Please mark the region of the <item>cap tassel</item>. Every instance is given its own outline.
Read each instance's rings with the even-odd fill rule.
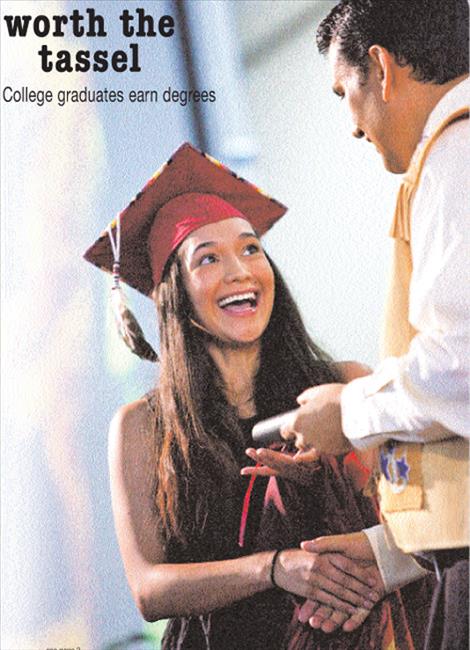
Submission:
[[[111,293],[113,311],[118,331],[122,339],[132,352],[141,358],[153,362],[158,361],[158,355],[145,338],[144,334],[137,320],[129,308],[127,304],[125,296],[120,284],[120,218],[118,215],[116,225],[116,241],[113,236],[111,226],[108,226],[107,230],[114,258],[113,269],[113,285]]]

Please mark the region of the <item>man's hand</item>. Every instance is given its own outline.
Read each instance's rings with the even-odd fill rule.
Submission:
[[[339,372],[344,383],[348,383],[353,380],[357,378],[366,376],[370,375],[374,371],[370,367],[365,364],[355,361],[344,361],[340,362],[336,362],[333,364]]]
[[[250,466],[242,468],[241,475],[272,476],[277,476],[303,484],[307,484],[310,480],[311,474],[318,466],[318,459],[316,451],[314,449],[304,452],[299,452],[294,455],[264,448],[257,449],[248,448],[245,454],[258,463],[262,463],[262,466]]]
[[[288,549],[279,553],[275,568],[274,578],[277,585],[285,590],[311,600],[318,601],[334,609],[348,614],[348,618],[356,614],[357,606],[370,610],[380,598],[380,594],[375,588],[376,580],[370,568],[337,553],[327,553],[319,555],[295,549]]]
[[[295,445],[300,451],[313,447],[317,453],[323,453],[337,455],[350,451],[352,447],[348,439],[343,435],[341,423],[341,410],[340,401],[344,384],[326,384],[307,389],[297,399],[300,407],[282,428],[281,435],[286,440],[295,439]]]
[[[305,541],[301,543],[301,549],[314,553],[339,553],[349,558],[361,561],[368,564],[376,564],[375,556],[366,534],[362,530],[358,532],[320,537],[313,540]]]

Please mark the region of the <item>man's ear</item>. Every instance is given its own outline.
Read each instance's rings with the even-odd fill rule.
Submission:
[[[394,79],[393,68],[395,62],[393,57],[389,51],[380,45],[374,45],[369,48],[368,52],[372,65],[375,66],[378,77],[381,85],[383,101],[387,103],[390,99],[390,95]]]

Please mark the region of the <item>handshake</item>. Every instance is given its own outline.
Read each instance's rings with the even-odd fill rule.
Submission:
[[[277,586],[307,598],[299,612],[299,620],[303,623],[309,623],[311,627],[330,633],[341,627],[346,632],[353,632],[364,622],[372,609],[385,594],[385,588],[372,551],[365,533],[357,532],[349,534],[319,538],[315,540],[303,542],[300,551],[296,549],[288,549],[278,554],[273,573],[273,578]]]
[[[385,587],[366,533],[361,531],[339,535],[335,535],[302,542],[300,549],[287,549],[278,554],[272,572],[274,583],[285,590],[307,599],[300,609],[299,620],[329,634],[341,627],[346,632],[353,632],[364,622],[372,609],[385,595]],[[291,455],[264,448],[250,448],[245,451],[251,459],[257,462],[257,466],[244,467],[241,471],[242,475],[279,476],[300,483],[308,484],[312,470],[319,463],[315,449]]]
[[[367,535],[362,531],[304,541],[299,549],[286,549],[277,555],[272,572],[274,583],[284,589],[307,599],[300,609],[299,620],[329,634],[341,627],[346,632],[352,632],[364,622],[374,606],[385,594],[385,586]],[[350,443],[343,436],[338,415],[341,384],[330,384],[309,389],[298,397],[299,408],[258,423],[253,429],[252,435],[255,442],[265,445],[295,439],[295,445],[299,450],[295,455],[285,454],[273,449],[263,448],[246,450],[247,455],[256,462],[256,466],[244,467],[241,471],[241,475],[278,476],[307,485],[313,469],[317,466],[319,453],[336,454],[345,453],[351,449]],[[370,369],[354,362],[339,363],[341,373],[346,382],[356,377],[370,374]]]

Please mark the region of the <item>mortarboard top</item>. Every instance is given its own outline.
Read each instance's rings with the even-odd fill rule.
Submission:
[[[152,177],[126,208],[119,214],[120,232],[119,275],[124,282],[148,296],[160,281],[166,263],[171,254],[189,233],[204,225],[231,217],[242,216],[249,221],[260,237],[288,210],[285,206],[273,199],[210,156],[185,142]],[[108,231],[116,238],[117,222],[116,218],[87,251],[83,257],[103,270],[112,273],[115,260]]]

